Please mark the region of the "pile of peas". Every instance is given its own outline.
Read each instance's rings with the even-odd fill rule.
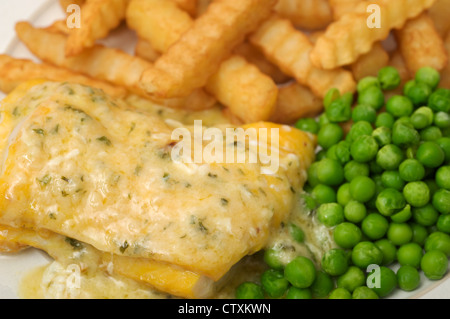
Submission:
[[[297,128],[317,135],[319,150],[316,161],[310,166],[304,196],[308,208],[313,210],[320,222],[331,229],[336,247],[324,253],[319,270],[309,258],[299,256],[284,266],[277,257],[277,252],[272,249],[265,251],[265,260],[270,268],[262,274],[260,283],[246,282],[237,288],[236,298],[276,298],[299,299],[319,298],[342,299],[376,299],[386,297],[397,288],[411,292],[420,286],[420,271],[431,280],[439,280],[447,273],[450,247],[450,89],[438,88],[440,76],[436,70],[427,67],[419,70],[413,79],[404,85],[403,93],[386,98],[385,93],[400,87],[401,80],[398,71],[392,67],[382,68],[377,77],[367,77],[358,82],[356,95],[348,93],[341,95],[337,89],[330,89],[324,100],[325,112],[317,119],[310,118],[300,119],[296,124]],[[377,288],[367,284],[369,265],[378,265],[380,284]],[[395,261],[399,266],[396,272],[390,267]]]

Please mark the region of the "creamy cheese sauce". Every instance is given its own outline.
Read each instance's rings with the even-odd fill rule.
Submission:
[[[185,267],[218,279],[243,257],[267,247],[281,248],[287,261],[297,255],[305,255],[317,260],[331,243],[329,230],[319,225],[310,213],[304,211],[300,201],[301,187],[305,172],[300,159],[291,153],[281,159],[279,175],[267,176],[260,175],[261,164],[199,164],[181,165],[171,160],[169,153],[173,143],[170,134],[176,127],[189,127],[193,121],[201,119],[205,126],[225,127],[229,125],[218,109],[194,113],[166,109],[136,97],[129,97],[126,102],[112,100],[92,88],[62,83],[46,83],[32,88],[26,96],[2,111],[0,130],[1,187],[6,197],[0,200],[0,223],[14,227],[41,227],[91,245],[96,249],[124,256],[153,258]],[[23,297],[109,298],[131,296],[149,298],[168,297],[153,291],[146,285],[118,276],[96,262],[77,260],[88,266],[80,274],[83,294],[74,296],[56,284],[58,280],[74,274],[67,273],[68,260],[73,260],[73,254],[63,253],[48,267],[36,271],[23,280]],[[234,268],[241,268],[224,289],[217,293],[216,297],[229,297],[242,277],[256,279],[264,266],[256,256],[246,258]],[[302,227],[306,236],[305,244],[294,243],[290,238],[286,227],[279,226],[293,221]],[[86,255],[94,256],[95,252]]]

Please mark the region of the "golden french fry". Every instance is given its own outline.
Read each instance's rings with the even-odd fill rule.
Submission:
[[[178,41],[185,32],[193,26],[194,20],[184,11],[177,6],[174,1],[160,0],[131,0],[126,12],[126,19],[129,27],[137,32],[139,37],[147,41],[158,53],[166,53],[171,45]]]
[[[309,58],[313,45],[305,34],[295,28],[289,20],[274,16],[264,22],[260,27],[250,38],[251,43],[260,48],[268,59],[279,67],[285,73],[295,78],[299,83],[308,86],[318,97],[324,97],[328,90],[332,88],[338,88],[342,93],[355,91],[356,84],[351,73],[345,69],[325,70],[319,69],[312,64]]]
[[[223,105],[228,107],[245,122],[267,120],[273,111],[277,94],[276,83],[244,59],[237,56],[232,56],[224,61],[213,75],[207,81],[206,87],[207,91],[220,101]],[[160,50],[164,53],[194,24],[194,20],[172,2],[164,0],[132,0],[127,11],[127,20],[136,31],[139,36],[158,45]],[[250,78],[253,85],[247,84]]]
[[[359,57],[350,67],[352,71],[354,78],[358,81],[363,78],[367,76],[377,76],[379,70],[384,67],[388,65],[389,61],[389,55],[380,42],[376,42],[372,48],[369,52]]]
[[[205,13],[212,0],[198,0],[196,12],[196,17],[198,17]]]
[[[85,50],[82,54],[74,57],[65,57],[65,46],[67,38],[65,35],[35,28],[26,22],[21,22],[16,25],[17,35],[33,54],[45,62],[79,73],[123,87],[129,91],[145,97],[150,98],[148,94],[140,88],[139,83],[140,76],[144,70],[153,64],[141,58],[129,55],[122,51],[110,48],[97,44],[93,47]],[[189,96],[183,98],[163,99],[151,97],[152,100],[166,106],[174,108],[185,108],[195,110],[210,108],[217,103],[215,99],[201,89],[193,91]]]
[[[128,0],[86,0],[86,1],[82,8],[81,20],[81,24],[80,28],[76,28],[70,29],[70,34],[66,46],[66,50],[65,52],[67,56],[74,56],[80,54],[84,49],[92,47],[97,40],[104,38],[108,35],[110,31],[117,27],[125,17],[125,12]]]
[[[0,90],[5,93],[9,93],[19,85],[24,82],[35,79],[45,79],[50,81],[67,82],[76,83],[101,89],[110,96],[117,97],[124,97],[128,91],[121,87],[111,85],[103,81],[96,80],[73,72],[46,64],[38,64],[29,60],[12,58],[6,55],[0,55],[0,74],[3,74],[0,78]]]
[[[415,17],[433,5],[436,0],[374,0],[368,3],[363,2],[355,8],[355,11],[345,15],[340,19],[330,24],[326,30],[323,36],[318,39],[311,53],[311,60],[316,67],[327,69],[331,69],[353,63],[361,55],[369,52],[375,42],[383,40],[387,38],[391,30],[401,28],[407,20]],[[369,9],[374,8],[379,9],[379,17]],[[376,22],[380,22],[378,26]]]
[[[197,8],[198,0],[171,0],[173,1],[183,10],[190,14],[191,16],[195,17],[197,13]]]
[[[244,42],[235,48],[234,53],[240,55],[246,59],[250,63],[258,67],[260,71],[267,75],[271,77],[275,83],[281,84],[286,82],[290,80],[290,77],[282,72],[279,68],[268,60],[260,50],[248,42]]]
[[[290,19],[291,21],[296,27],[309,30],[313,30],[322,29],[332,22],[332,11],[328,0],[279,0],[274,10],[282,17]]]
[[[67,24],[65,20],[58,20],[56,21],[55,21],[49,26],[44,29],[47,30],[47,31],[55,33],[60,33],[65,35],[69,35],[70,31],[70,30],[67,26]]]
[[[318,31],[312,32],[308,35],[309,39],[310,40],[312,44],[315,44],[316,43],[318,38],[322,36],[324,33],[323,29]]]
[[[351,12],[355,10],[355,6],[356,7],[362,2],[367,0],[329,0],[330,5],[332,10],[334,20],[338,20],[339,19],[346,14]]]
[[[436,0],[435,4],[427,11],[429,15],[433,21],[437,31],[443,39],[450,31],[450,0]]]
[[[276,108],[274,113],[270,120],[276,123],[288,124],[292,124],[300,118],[316,116],[323,111],[323,101],[319,98],[308,88],[300,84],[294,82],[290,84],[282,87],[279,90],[278,98]]]
[[[403,28],[395,32],[398,44],[408,70],[413,74],[422,67],[432,67],[438,70],[442,70],[446,66],[448,59],[442,38],[440,37],[435,28],[432,19],[425,13],[414,19],[408,21]]]
[[[81,7],[85,2],[87,0],[59,0],[61,8],[62,8],[65,13],[67,13],[68,7],[73,4],[77,5]]]
[[[243,0],[239,1],[215,0],[209,7],[206,13],[197,19],[194,24],[176,43],[171,46],[167,52],[156,61],[155,65],[144,72],[141,81],[141,85],[148,93],[165,98],[186,96],[195,89],[205,86],[208,80],[217,70],[220,64],[228,57],[235,46],[242,42],[247,34],[256,28],[261,21],[269,16],[276,0]]]
[[[443,70],[442,69],[441,76],[440,87],[450,89],[450,58]],[[449,32],[445,40],[445,46],[448,56],[450,56],[450,32]]]
[[[221,63],[219,70],[209,79],[205,89],[212,94],[232,111],[235,115],[246,123],[258,122],[262,119],[268,119],[273,114],[278,93],[278,89],[274,84],[270,77],[261,74],[258,68],[250,64],[242,57],[235,55]],[[234,93],[239,91],[239,95]],[[273,100],[267,100],[268,97]]]
[[[148,41],[141,38],[138,38],[135,48],[135,55],[144,59],[150,62],[154,62],[159,58],[161,54],[155,50],[151,44]]]

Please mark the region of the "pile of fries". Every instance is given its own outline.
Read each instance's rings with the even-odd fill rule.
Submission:
[[[441,85],[450,89],[450,0],[181,0],[59,0],[65,13],[72,3],[81,6],[81,28],[69,28],[66,20],[55,21],[46,28],[36,28],[27,22],[20,22],[15,26],[18,37],[42,63],[16,59],[0,54],[0,90],[7,93],[22,82],[36,78],[80,83],[100,88],[110,95],[121,98],[134,95],[168,107],[189,110],[204,110],[219,104],[233,123],[239,124],[263,121],[291,124],[301,117],[318,115],[323,109],[322,99],[330,88],[338,88],[342,93],[355,91],[357,81],[366,76],[375,76],[380,68],[390,65],[399,69],[404,84],[420,67],[429,66],[441,71]],[[133,55],[99,44],[98,40],[104,39],[124,23],[139,36]],[[378,25],[372,28],[368,21],[379,18]]]

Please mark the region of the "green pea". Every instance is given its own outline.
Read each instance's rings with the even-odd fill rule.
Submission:
[[[450,163],[450,138],[448,137],[442,137],[435,141],[440,147],[444,152],[445,160],[448,163]]]
[[[438,231],[431,233],[427,238],[424,245],[425,251],[438,250],[443,252],[446,256],[450,257],[450,235],[446,234],[446,233]]]
[[[386,110],[396,118],[402,117],[405,116],[409,116],[413,113],[414,109],[414,107],[411,101],[411,100],[404,96],[400,95],[394,95],[387,101],[386,106]]]
[[[238,286],[238,287],[235,294],[237,299],[264,299],[264,293],[262,287],[257,284],[250,282],[245,282]]]
[[[392,188],[388,188],[383,190],[378,194],[375,205],[378,210],[382,215],[386,216],[390,216],[394,214],[399,212],[405,208],[406,204],[405,198],[402,193]]]
[[[284,270],[284,275],[287,280],[294,286],[298,288],[307,288],[311,286],[315,279],[316,275],[316,270],[313,263],[310,259],[300,256],[295,258],[287,264]]]
[[[392,293],[397,286],[397,277],[394,271],[388,267],[382,266],[379,269],[379,285],[374,284],[376,285],[371,289],[376,292],[377,295],[381,298],[382,298],[386,297]]]
[[[377,117],[376,110],[372,107],[368,105],[360,104],[356,106],[355,106],[352,111],[352,119],[354,123],[361,121],[366,121],[370,123],[375,123]]]
[[[299,119],[295,124],[295,127],[301,130],[315,134],[317,134],[319,130],[320,129],[319,124],[315,119],[311,118],[301,118],[303,119]]]
[[[448,128],[450,127],[450,114],[445,112],[438,112],[434,114],[434,125],[439,128],[443,129]]]
[[[437,223],[436,225],[438,230],[445,233],[450,234],[450,215],[440,215],[437,221]]]
[[[392,131],[392,140],[394,144],[402,148],[418,144],[420,140],[420,135],[418,131],[411,125],[413,124],[400,122],[394,124]]]
[[[428,99],[432,93],[432,90],[427,84],[419,82],[416,82],[411,85],[405,85],[405,90],[404,94],[412,101],[415,106],[422,106],[427,104],[428,100]]]
[[[307,171],[308,179],[307,181],[310,186],[314,187],[320,184],[320,182],[317,176],[317,172],[318,170],[319,162],[315,162],[311,164]]]
[[[383,238],[384,239],[380,239],[375,242],[375,245],[379,248],[383,255],[383,257],[381,265],[383,265],[387,266],[393,263],[396,259],[397,253],[397,249],[395,245],[387,239]]]
[[[444,112],[449,113],[450,111],[450,89],[439,88],[433,92],[430,96],[428,102],[428,106],[435,112]]]
[[[332,102],[340,98],[341,95],[339,90],[336,88],[332,88],[328,90],[324,98],[323,103],[326,110],[329,106],[330,106]]]
[[[368,76],[363,78],[358,82],[357,86],[357,90],[359,93],[371,86],[374,86],[378,88],[381,88],[381,84],[378,79],[377,77],[372,76]]]
[[[323,255],[321,263],[322,268],[325,272],[331,276],[338,276],[344,274],[347,270],[349,266],[349,261],[347,253],[342,249],[333,248],[329,250]]]
[[[435,176],[437,185],[441,188],[448,190],[450,190],[450,166],[442,166],[436,171],[436,175]]]
[[[376,156],[376,161],[383,169],[388,170],[394,170],[398,168],[401,163],[404,159],[404,155],[402,150],[396,145],[392,144],[388,144],[381,148]]]
[[[379,148],[377,143],[374,137],[365,135],[362,135],[354,140],[351,146],[350,150],[352,157],[355,161],[364,163],[370,161],[376,157]]]
[[[440,76],[439,72],[435,69],[430,67],[422,67],[416,72],[415,77],[416,82],[421,83],[427,84],[432,90],[436,89],[440,81]]]
[[[270,267],[274,269],[283,269],[285,265],[284,264],[282,260],[282,251],[271,248],[264,251],[264,260],[266,264]]]
[[[322,271],[317,271],[316,273],[316,277],[313,283],[310,288],[313,298],[323,298],[327,297],[334,287],[334,282],[333,280],[326,272]]]
[[[369,136],[372,134],[373,130],[372,124],[366,121],[358,121],[352,125],[346,137],[346,140],[351,143],[359,137],[363,135],[367,135]]]
[[[352,295],[352,299],[379,299],[379,297],[376,292],[366,286],[361,286],[359,287],[358,287],[354,290]]]
[[[426,205],[422,207],[414,208],[412,210],[413,218],[419,225],[426,226],[426,227],[431,226],[435,224],[439,216],[439,212],[435,209],[433,205],[429,203],[429,204]]]
[[[366,163],[362,163],[352,160],[345,164],[344,169],[344,178],[349,182],[351,182],[355,177],[360,176],[369,176],[370,172],[370,169],[368,164]]]
[[[352,223],[348,222],[343,222],[338,224],[334,230],[334,239],[337,245],[342,248],[346,249],[350,249],[354,247],[357,243],[361,241],[362,237],[362,233],[359,227]]]
[[[351,159],[350,147],[350,143],[346,141],[341,141],[336,145],[335,151],[335,155],[336,159],[340,164],[344,165],[350,161]]]
[[[425,128],[429,126],[433,123],[434,114],[431,108],[424,106],[419,108],[412,114],[411,118],[411,122],[416,129],[421,129]]]
[[[338,189],[336,197],[337,203],[338,203],[343,206],[345,206],[349,203],[351,199],[350,188],[350,184],[348,183],[343,183]],[[345,216],[345,212],[344,210],[344,214]]]
[[[381,68],[378,73],[378,79],[380,83],[383,90],[392,90],[396,88],[400,85],[401,81],[401,79],[400,75],[398,71],[395,67],[390,66],[386,66],[386,67]]]
[[[343,130],[341,126],[335,123],[329,123],[322,126],[321,127],[318,133],[317,140],[319,145],[325,149],[327,149],[341,141],[344,135],[344,134]]]
[[[385,112],[382,112],[378,114],[375,122],[375,126],[378,128],[379,127],[386,127],[392,129],[395,121],[394,117],[389,113]]]
[[[425,174],[425,169],[424,167],[418,160],[414,159],[407,159],[401,163],[399,167],[399,174],[402,179],[407,182],[420,181],[424,178]]]
[[[332,187],[322,184],[318,184],[320,185],[315,186],[311,192],[312,197],[313,197],[320,206],[322,204],[336,202],[336,192]]]
[[[341,164],[337,161],[329,158],[325,158],[320,161],[317,170],[317,176],[320,182],[321,183],[329,186],[333,186],[340,185],[344,180],[344,170]]]
[[[445,157],[445,153],[437,143],[432,141],[426,141],[420,145],[417,151],[416,156],[419,161],[426,167],[432,168],[436,168],[440,166],[444,161]]]
[[[332,291],[331,292],[328,298],[329,299],[352,299],[352,295],[351,294],[347,289],[343,288],[337,288]]]
[[[376,190],[376,186],[373,180],[366,176],[356,176],[350,183],[350,193],[353,199],[361,203],[364,203],[370,200],[375,194]]]
[[[437,280],[442,279],[447,271],[448,265],[448,258],[442,251],[436,250],[432,250],[425,253],[421,261],[421,268],[424,272],[425,276],[431,280]]]
[[[383,258],[383,254],[375,244],[371,242],[367,241],[362,241],[353,248],[351,256],[353,264],[359,268],[366,269],[369,265],[374,264],[381,264]]]
[[[363,90],[364,91],[359,92],[358,99],[358,104],[363,104],[368,105],[372,107],[376,110],[378,110],[382,108],[384,104],[385,100],[384,99],[384,95],[382,90],[376,86],[370,86]]]
[[[411,182],[406,184],[403,190],[404,197],[409,204],[414,207],[422,207],[426,205],[430,200],[430,192],[428,187],[426,183],[421,181],[417,181],[415,182]]]
[[[380,147],[390,144],[391,144],[392,141],[391,136],[391,129],[387,127],[378,127],[380,128],[376,128],[373,132],[372,135]]]
[[[435,141],[440,138],[442,137],[442,133],[440,129],[436,126],[430,126],[426,128],[425,128],[420,131],[420,136],[422,141]]]
[[[299,288],[292,286],[291,286],[288,291],[286,295],[286,299],[312,299],[312,294],[309,288]]]
[[[344,220],[344,216],[343,207],[337,203],[327,203],[320,205],[317,211],[317,216],[319,221],[323,224],[328,227],[332,227],[337,225],[343,222]]]
[[[350,120],[352,115],[351,104],[341,97],[333,101],[325,110],[327,117],[330,121],[334,123],[343,122]]]
[[[411,228],[409,224],[405,223],[391,223],[388,229],[387,233],[387,237],[393,244],[398,246],[403,245],[410,242],[412,239],[413,233]]]
[[[393,170],[391,171],[384,171],[381,176],[381,180],[384,187],[387,188],[392,188],[398,191],[402,191],[405,184],[405,182],[402,178],[399,172],[400,171]]]
[[[423,250],[421,246],[416,243],[410,242],[399,247],[397,253],[397,259],[400,265],[408,265],[417,268],[421,267],[420,266],[420,262],[423,255]]]
[[[405,265],[406,266],[401,266],[397,271],[397,280],[399,288],[405,291],[412,291],[418,288],[420,284],[420,276],[419,271],[415,268],[414,267]]]
[[[369,213],[363,220],[361,226],[363,232],[369,239],[376,240],[382,238],[386,233],[389,227],[389,223],[387,219],[383,216],[377,213]]]
[[[444,215],[450,214],[450,191],[445,189],[439,189],[433,196],[432,200],[432,204],[436,209],[438,211],[442,214],[446,214]]]
[[[366,277],[364,272],[359,268],[354,266],[350,266],[346,272],[338,277],[337,280],[337,287],[339,288],[343,288],[350,292],[350,293],[354,291],[357,287],[362,286],[365,284]]]
[[[428,236],[428,232],[426,228],[424,226],[417,223],[411,223],[410,225],[412,229],[413,233],[412,243],[413,242],[418,244],[423,247]]]
[[[365,205],[357,201],[353,200],[349,200],[345,206],[344,207],[344,215],[345,219],[355,224],[360,222],[365,218],[367,214],[367,210]]]
[[[279,298],[284,295],[287,290],[289,286],[289,282],[285,279],[282,271],[280,270],[270,269],[266,271],[261,275],[261,283],[264,290],[269,297],[274,298]]]
[[[331,123],[329,119],[327,117],[325,112],[323,113],[319,116],[318,122],[319,124],[320,129],[321,128],[325,126],[325,125]]]

